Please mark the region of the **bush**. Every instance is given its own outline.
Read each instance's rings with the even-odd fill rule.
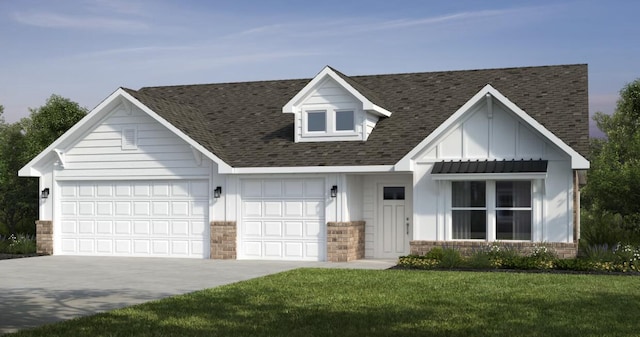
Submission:
[[[446,248],[442,250],[442,256],[439,262],[438,266],[444,268],[456,268],[462,266],[463,259],[460,253],[456,250],[452,248]]]
[[[494,244],[477,250],[467,257],[462,257],[458,251],[452,248],[434,248],[424,256],[413,255],[400,257],[398,265],[406,268],[425,269],[447,269],[463,267],[478,269],[497,269],[495,268],[522,270],[563,270],[609,272],[631,272],[636,273],[640,272],[640,246],[617,244],[612,250],[605,246],[593,246],[589,251],[583,252],[583,256],[575,259],[558,259],[554,251],[543,245],[536,245],[529,256],[523,256],[514,250]]]
[[[30,235],[20,234],[15,235],[11,234],[8,238],[0,238],[0,253],[17,254],[32,254],[36,253],[36,242],[35,237]]]

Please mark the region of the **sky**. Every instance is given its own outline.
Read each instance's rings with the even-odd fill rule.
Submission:
[[[29,109],[42,106],[53,93],[64,96],[91,110],[119,87],[137,88],[149,86],[248,81],[313,77],[327,64],[348,75],[362,75],[587,63],[589,67],[589,112],[613,113],[621,87],[640,77],[640,27],[637,16],[640,11],[640,1],[496,1],[421,1],[277,0],[272,1],[64,0],[0,0],[0,104],[5,108],[4,119],[11,123],[29,115]],[[592,126],[592,135],[598,135],[596,128]]]

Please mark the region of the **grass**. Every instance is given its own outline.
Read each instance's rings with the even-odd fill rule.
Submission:
[[[299,269],[248,281],[206,290],[20,332],[16,336],[356,336],[581,336],[638,336],[640,332],[640,278],[631,276],[547,274],[387,270],[381,271],[318,269]]]

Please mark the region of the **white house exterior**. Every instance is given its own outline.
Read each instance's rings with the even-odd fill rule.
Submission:
[[[421,254],[438,245],[468,248],[495,242],[526,249],[540,243],[551,245],[564,256],[575,255],[579,236],[579,177],[590,165],[583,155],[588,147],[587,65],[556,66],[348,77],[327,66],[312,80],[290,80],[116,90],[82,120],[19,171],[19,175],[40,177],[41,202],[37,233],[39,252],[60,255],[149,256],[190,258],[343,261],[364,258],[393,258],[412,253]]]

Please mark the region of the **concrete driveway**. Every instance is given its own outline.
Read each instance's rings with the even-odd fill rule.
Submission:
[[[133,305],[148,301],[236,282],[302,267],[385,269],[393,266],[395,261],[363,260],[346,263],[210,260],[149,258],[47,256],[0,261],[0,335],[18,330]]]

